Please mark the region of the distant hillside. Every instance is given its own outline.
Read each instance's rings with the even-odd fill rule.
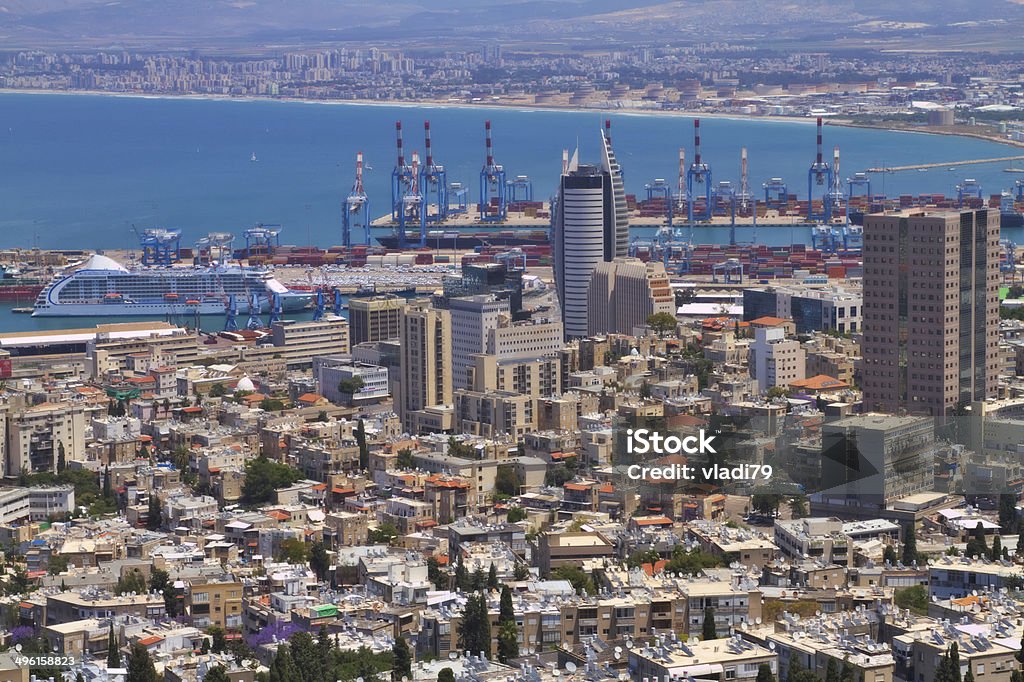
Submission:
[[[465,46],[464,40],[555,44],[581,41],[642,42],[658,44],[701,41],[756,41],[767,45],[791,41],[821,41],[850,44],[864,39],[874,44],[940,35],[969,36],[995,31],[1001,36],[1020,35],[1024,24],[1024,0],[750,0],[679,0],[668,2],[649,0],[392,0],[380,3],[349,0],[41,0],[0,0],[0,46],[104,45],[211,48],[227,45],[309,44],[344,41],[402,42],[418,46],[434,43],[442,47]]]

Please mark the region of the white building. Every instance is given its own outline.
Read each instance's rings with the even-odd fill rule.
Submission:
[[[387,368],[353,361],[348,356],[325,356],[313,358],[313,372],[318,385],[320,394],[333,403],[340,403],[349,399],[349,395],[342,392],[339,386],[342,381],[358,378],[363,382],[362,388],[350,398],[355,402],[371,402],[386,398],[389,394],[389,374]]]
[[[76,504],[75,499],[74,486],[70,485],[61,486],[36,486],[28,489],[29,497],[30,515],[31,521],[40,521],[47,520],[52,515],[62,516],[74,510]]]
[[[755,329],[755,341],[750,344],[749,367],[750,376],[758,382],[758,390],[762,393],[775,386],[787,387],[791,382],[806,378],[806,353],[797,339],[786,339],[783,327],[763,327]]]

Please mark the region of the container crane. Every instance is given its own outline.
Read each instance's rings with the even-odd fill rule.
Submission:
[[[419,173],[419,184],[421,196],[420,208],[421,214],[421,247],[426,244],[427,223],[443,223],[448,217],[448,189],[447,174],[444,166],[439,164],[435,163],[432,151],[431,130],[429,121],[424,121],[425,162]]]
[[[371,240],[368,196],[364,190],[363,179],[363,154],[360,150],[356,157],[356,178],[352,188],[345,200],[342,213],[343,245],[348,248],[352,247],[352,231],[361,229],[363,233],[363,243],[369,245]]]
[[[710,220],[712,216],[712,172],[710,166],[702,161],[700,142],[700,119],[694,119],[694,160],[687,173],[688,222],[692,223],[695,217],[701,220]],[[704,207],[700,213],[696,215],[695,208],[698,192],[695,192],[695,188],[699,191],[703,185]]]
[[[496,164],[494,160],[491,133],[491,120],[486,120],[485,125],[485,163],[480,173],[480,183],[479,206],[480,220],[486,222],[502,222],[507,218],[508,202],[508,191],[506,173],[502,165]]]
[[[816,158],[808,170],[808,200],[807,217],[809,221],[820,220],[827,221],[829,218],[827,206],[827,193],[832,185],[833,174],[832,169],[828,162],[823,160],[822,145],[822,117],[817,118]],[[815,211],[814,204],[815,186],[821,187],[824,191],[822,195],[822,212]]]

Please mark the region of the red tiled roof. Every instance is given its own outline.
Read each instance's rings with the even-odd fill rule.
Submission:
[[[157,643],[163,641],[163,637],[157,635],[153,635],[139,640],[139,644],[143,646],[149,646]]]

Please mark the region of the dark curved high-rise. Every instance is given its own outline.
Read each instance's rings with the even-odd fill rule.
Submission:
[[[553,265],[566,338],[586,337],[588,333],[588,290],[592,272],[599,262],[611,262],[614,258],[627,256],[629,236],[628,214],[621,171],[611,146],[611,138],[605,129],[601,131],[602,166],[578,164],[578,151],[565,166],[552,216]]]

